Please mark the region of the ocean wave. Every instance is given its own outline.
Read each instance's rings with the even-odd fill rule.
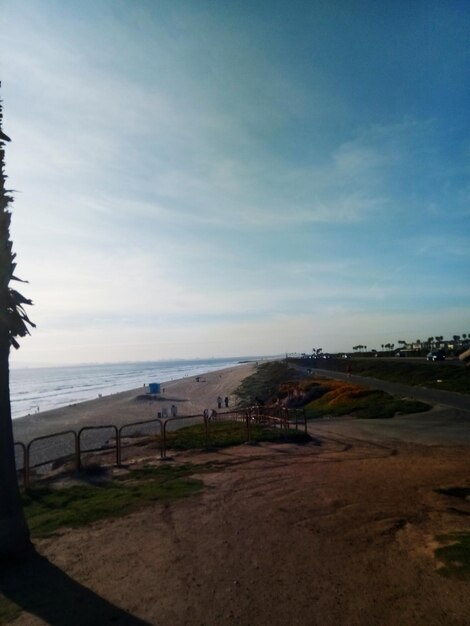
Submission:
[[[40,411],[40,412],[96,398],[99,394],[106,395],[139,388],[150,382],[166,382],[174,379],[201,374],[237,365],[242,357],[223,359],[210,359],[204,360],[155,362],[102,365],[91,365],[43,368],[11,369],[11,396],[12,414],[14,418]]]

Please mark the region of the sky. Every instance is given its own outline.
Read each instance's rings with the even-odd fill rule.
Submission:
[[[308,352],[315,346],[327,351],[351,350],[356,343],[378,349],[384,343],[470,333],[470,9],[468,1],[343,1],[87,0],[0,0],[0,69],[5,131],[13,140],[6,147],[6,171],[15,194],[11,232],[24,294],[35,301],[29,315],[38,326],[12,356],[12,365],[127,361]]]

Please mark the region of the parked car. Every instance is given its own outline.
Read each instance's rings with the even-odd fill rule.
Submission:
[[[446,358],[445,353],[441,350],[436,350],[428,353],[426,357],[428,361],[444,361]]]

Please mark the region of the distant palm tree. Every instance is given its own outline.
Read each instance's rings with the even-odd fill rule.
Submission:
[[[19,348],[17,337],[22,337],[29,333],[28,326],[34,326],[27,316],[23,307],[33,303],[9,286],[12,280],[18,280],[14,275],[16,265],[10,237],[10,226],[11,214],[8,208],[13,199],[5,187],[6,176],[4,170],[4,142],[10,139],[1,131],[3,117],[2,104],[0,100],[0,560],[15,558],[32,550],[28,529],[22,508],[17,480],[14,448],[9,385],[9,357],[10,347]]]

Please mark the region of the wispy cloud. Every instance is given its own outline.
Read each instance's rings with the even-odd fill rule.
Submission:
[[[12,234],[22,276],[29,278],[39,326],[31,343],[32,351],[48,337],[63,343],[69,327],[72,345],[92,345],[104,336],[108,345],[151,344],[182,346],[225,345],[224,353],[235,352],[235,337],[241,334],[254,351],[275,351],[291,341],[299,348],[313,327],[333,337],[335,319],[339,335],[381,326],[420,328],[420,316],[442,311],[455,321],[451,308],[466,305],[469,147],[455,114],[459,107],[441,110],[412,86],[414,76],[399,64],[410,57],[404,49],[391,57],[385,43],[367,51],[368,40],[361,37],[361,52],[351,45],[362,32],[325,10],[321,31],[309,11],[281,16],[255,11],[196,7],[189,3],[119,3],[119,9],[86,0],[79,7],[52,0],[23,3],[21,16],[12,0],[7,0],[0,49],[4,63],[5,130],[14,138],[6,156],[10,185],[20,190],[14,203]],[[389,31],[375,23],[377,42],[386,41]],[[383,62],[395,79],[386,84]]]

